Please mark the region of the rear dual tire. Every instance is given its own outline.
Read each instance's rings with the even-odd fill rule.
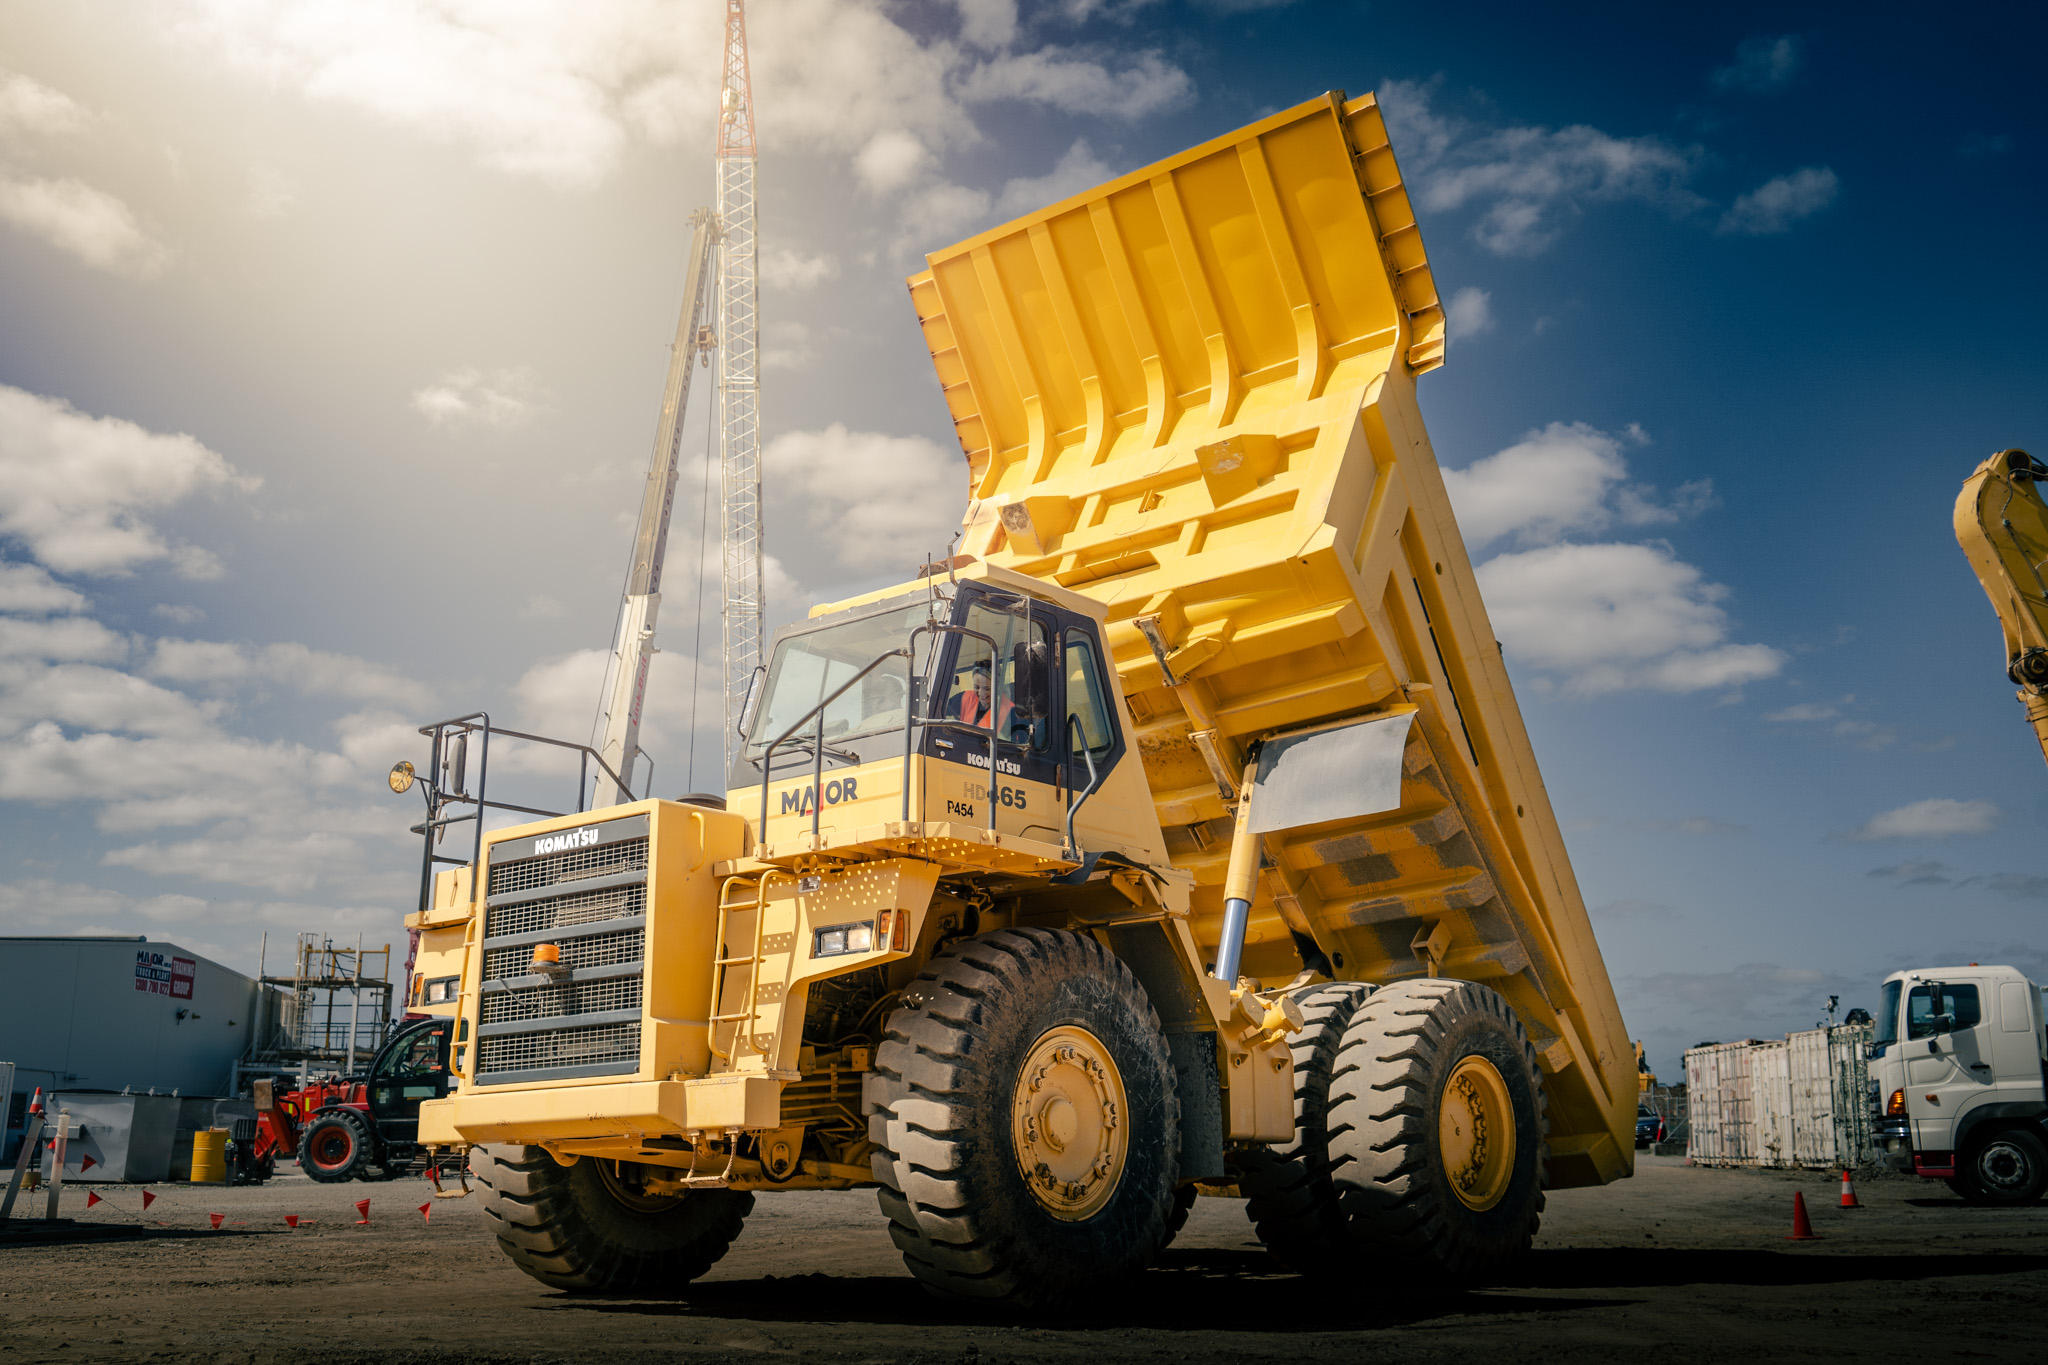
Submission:
[[[1284,1262],[1303,1273],[1404,1275],[1458,1283],[1481,1283],[1507,1272],[1527,1251],[1540,1222],[1547,1160],[1544,1097],[1535,1053],[1512,1010],[1497,992],[1473,983],[1428,978],[1371,991],[1350,982],[1312,988],[1296,996],[1309,1020],[1294,1037],[1297,1137],[1240,1159],[1240,1181],[1260,1237]]]

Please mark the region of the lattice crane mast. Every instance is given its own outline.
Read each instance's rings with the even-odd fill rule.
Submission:
[[[756,151],[743,0],[727,0],[717,164],[717,210],[721,231],[720,309],[721,513],[725,720],[723,732],[728,767],[743,709],[762,655],[765,609],[762,569],[762,512],[759,402],[756,201]]]

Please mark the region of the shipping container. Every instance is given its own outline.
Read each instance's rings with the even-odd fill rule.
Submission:
[[[1755,1157],[1755,1132],[1750,1069],[1754,1044],[1747,1041],[1692,1049],[1685,1054],[1690,1105],[1689,1158],[1700,1164],[1753,1165]]]
[[[1794,1135],[1793,1102],[1788,1043],[1784,1040],[1757,1042],[1751,1050],[1750,1069],[1755,1135],[1751,1148],[1756,1165],[1774,1167],[1794,1166]]]
[[[1698,1164],[1820,1168],[1859,1166],[1871,1158],[1865,1047],[1872,1033],[1869,1025],[1845,1025],[1796,1032],[1781,1040],[1747,1040],[1692,1049],[1684,1055],[1691,1102],[1687,1137],[1689,1158]]]

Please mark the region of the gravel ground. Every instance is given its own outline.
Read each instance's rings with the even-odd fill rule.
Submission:
[[[145,1216],[138,1187],[99,1187],[107,1201],[87,1212],[81,1186],[66,1190],[70,1228],[0,1234],[0,1355],[11,1361],[389,1362],[724,1361],[786,1356],[864,1362],[1138,1361],[1511,1360],[1728,1360],[1877,1352],[1914,1361],[2032,1356],[2048,1323],[2048,1208],[1989,1210],[1966,1207],[1939,1184],[1901,1177],[1862,1182],[1863,1210],[1838,1209],[1839,1183],[1825,1174],[1712,1170],[1645,1154],[1634,1179],[1603,1189],[1553,1192],[1536,1252],[1512,1282],[1479,1292],[1438,1294],[1360,1279],[1333,1292],[1277,1269],[1252,1238],[1239,1201],[1203,1198],[1160,1266],[1104,1306],[1023,1320],[981,1319],[928,1299],[903,1271],[869,1192],[764,1195],[731,1253],[680,1300],[573,1299],[517,1273],[496,1249],[477,1198],[432,1201],[422,1182],[322,1187],[293,1174],[252,1190],[165,1185]],[[1793,1191],[1804,1191],[1820,1241],[1789,1243]],[[352,1201],[368,1196],[372,1220],[359,1227]]]

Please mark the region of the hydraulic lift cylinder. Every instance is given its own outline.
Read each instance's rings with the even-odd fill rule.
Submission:
[[[1246,766],[1241,784],[1229,861],[1224,883],[1225,912],[1214,970],[1215,978],[1229,984],[1236,982],[1261,860],[1260,838],[1252,831],[1251,808],[1257,765],[1255,761]]]

